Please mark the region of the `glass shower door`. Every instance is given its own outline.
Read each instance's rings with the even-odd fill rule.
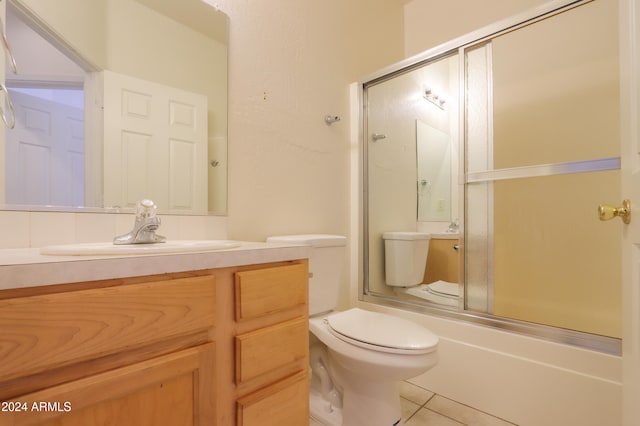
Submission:
[[[465,148],[465,241],[466,309],[502,317],[617,338],[621,338],[621,229],[619,223],[599,223],[597,207],[601,202],[616,203],[620,201],[619,103],[617,9],[615,2],[593,2],[566,13],[557,15],[466,49],[465,54],[466,123]],[[526,40],[530,49],[520,48]]]

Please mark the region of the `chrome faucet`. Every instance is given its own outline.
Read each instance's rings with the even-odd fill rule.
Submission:
[[[446,231],[446,233],[455,233],[459,232],[459,223],[458,219],[455,219],[455,221],[452,221]]]
[[[115,237],[113,241],[114,245],[138,244],[161,243],[166,241],[166,237],[155,234],[155,232],[160,226],[161,222],[160,218],[156,215],[157,207],[153,201],[149,199],[139,200],[136,206],[136,215],[133,229],[128,233]]]

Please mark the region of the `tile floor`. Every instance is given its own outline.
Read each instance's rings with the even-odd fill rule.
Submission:
[[[514,424],[490,415],[441,396],[410,383],[404,381],[401,385],[401,402],[403,425],[412,426],[459,426],[463,425],[472,426],[514,426]],[[323,424],[310,418],[310,426],[324,426]]]

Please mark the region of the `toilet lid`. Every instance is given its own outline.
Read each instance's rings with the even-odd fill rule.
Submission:
[[[354,344],[371,348],[386,352],[421,354],[431,352],[437,347],[438,337],[427,329],[413,322],[394,316],[354,308],[346,311],[331,315],[327,319],[330,329],[335,336]]]

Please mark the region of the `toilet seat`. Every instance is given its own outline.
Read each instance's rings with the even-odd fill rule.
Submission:
[[[385,314],[367,311],[358,308],[354,308],[346,311],[327,316],[328,328],[332,335],[348,343],[361,347],[382,352],[402,354],[423,354],[435,351],[438,343],[438,337],[420,325],[401,318]]]
[[[425,286],[425,290],[440,296],[458,299],[460,296],[460,285],[456,283],[452,283],[440,280],[439,280]]]

